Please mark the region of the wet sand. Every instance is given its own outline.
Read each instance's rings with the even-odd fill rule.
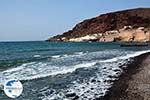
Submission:
[[[109,90],[109,91],[104,97],[96,99],[99,100],[150,100],[150,53],[146,53],[148,54],[144,54],[137,57],[133,58],[133,62],[128,64],[128,66],[125,70],[124,68],[124,73],[121,75],[119,79],[115,81],[113,86]]]

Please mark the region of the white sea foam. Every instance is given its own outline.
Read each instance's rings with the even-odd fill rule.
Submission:
[[[19,79],[24,80],[28,80],[36,78],[45,77],[50,75],[63,74],[70,72],[76,71],[75,70],[75,69],[83,67],[89,67],[95,64],[96,62],[85,63],[76,65],[73,66],[68,68],[69,67],[64,67],[58,68],[60,67],[54,67],[50,66],[45,63],[39,62],[41,63],[37,63],[34,62],[30,63],[24,64],[20,66],[15,68],[9,69],[3,72],[5,74],[8,76],[10,75],[11,76],[15,75],[14,76],[17,77],[16,75],[20,76],[22,76],[17,79],[21,78]],[[114,58],[101,61],[98,62],[110,62],[117,61],[119,59],[126,59],[140,55],[144,53],[150,52],[150,50],[146,50],[148,51],[142,51],[136,52],[133,54],[127,54],[129,55]],[[44,73],[46,72],[47,74]],[[60,69],[62,70],[59,70]],[[42,74],[43,73],[45,74]]]
[[[73,85],[66,90],[64,91],[63,89],[61,92],[53,94],[54,95],[48,96],[40,97],[44,100],[62,99],[70,100],[69,99],[69,98],[65,96],[65,91],[69,91],[66,93],[74,93],[80,97],[79,100],[84,100],[96,98],[100,96],[104,96],[105,94],[108,90],[108,88],[110,88],[112,84],[111,80],[114,80],[118,77],[108,77],[111,76],[118,76],[122,73],[122,69],[120,68],[119,67],[120,62],[122,65],[128,62],[124,59],[127,59],[138,56],[145,53],[150,52],[150,50],[146,50],[148,51],[142,51],[136,52],[132,54],[128,54],[125,56],[117,57],[115,58],[102,61],[99,61],[99,63],[103,63],[102,67],[104,68],[105,66],[105,69],[99,68],[97,71],[96,77],[92,77],[88,82],[86,81],[81,82],[83,83],[79,83],[79,82],[75,80],[73,83]],[[94,82],[90,81],[94,79],[95,80]],[[46,91],[49,90],[48,88]],[[61,97],[60,95],[61,93]],[[94,66],[94,63],[93,64]],[[116,70],[118,71],[115,71]]]
[[[91,62],[87,63],[79,64],[72,66],[65,67],[65,66],[60,67],[56,66],[52,66],[45,63],[39,62],[41,63],[37,63],[33,62],[34,63],[30,63],[24,64],[18,67],[10,69],[7,70],[2,72],[4,78],[9,79],[14,78],[20,80],[29,80],[45,77],[52,75],[63,74],[70,73],[74,71],[79,68],[88,67],[94,66],[93,65],[97,62]]]
[[[73,54],[80,55],[84,54],[84,52],[76,52]]]
[[[53,57],[51,58],[56,58],[54,59],[60,58],[73,57],[81,56],[82,55],[86,53],[82,52],[75,52],[75,53],[71,55],[71,54],[58,55],[51,56]]]
[[[33,57],[37,58],[41,56],[39,55],[34,55]]]
[[[100,96],[104,96],[105,94],[108,90],[108,88],[110,88],[112,84],[110,81],[110,80],[114,80],[116,78],[111,78],[109,77],[110,75],[115,76],[119,76],[121,74],[121,70],[120,68],[120,74],[119,74],[113,70],[118,69],[119,70],[118,64],[120,63],[115,62],[110,64],[108,63],[103,64],[103,67],[107,67],[108,68],[104,70],[98,67],[98,69],[95,77],[91,77],[89,81],[85,80],[81,83],[75,80],[76,81],[72,82],[73,84],[72,86],[65,90],[61,90],[59,93],[55,93],[51,95],[47,95],[46,97],[45,93],[46,91],[50,91],[50,89],[46,89],[46,90],[41,92],[42,95],[44,95],[43,97],[39,97],[43,99],[41,100],[51,100],[56,99],[60,100],[63,99],[70,100],[69,98],[64,95],[66,94],[74,93],[81,98],[78,99],[81,100],[85,100],[89,99],[88,100],[99,97]],[[125,61],[122,61],[122,63],[125,63]],[[92,80],[96,80],[94,81],[92,83]],[[67,93],[66,92],[67,90]]]
[[[60,55],[56,55],[52,56],[52,58],[60,58],[62,56]]]
[[[147,51],[139,51],[134,53],[128,54],[124,56],[117,57],[110,59],[99,61],[100,62],[112,62],[116,61],[120,60],[118,59],[123,60],[135,57],[140,55],[143,54],[150,52],[150,50],[145,50]]]
[[[30,80],[38,78],[41,78],[53,75],[62,74],[70,73],[74,71],[79,68],[88,67],[92,67],[97,63],[105,62],[104,63],[110,62],[114,62],[120,60],[128,59],[133,57],[138,56],[144,53],[150,52],[150,50],[145,50],[147,51],[142,51],[136,52],[132,54],[127,54],[126,56],[122,56],[110,59],[98,61],[86,62],[81,63],[79,64],[68,66],[55,66],[45,62],[46,63],[42,62],[35,62],[23,64],[22,65],[15,68],[9,69],[2,72],[0,72],[1,75],[2,73],[3,78],[8,79],[12,79],[16,78],[14,79],[25,80]]]

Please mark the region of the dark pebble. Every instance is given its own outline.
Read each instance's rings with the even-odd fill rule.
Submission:
[[[99,79],[97,82],[101,82]]]
[[[66,94],[66,97],[75,97],[76,95],[76,93],[70,93]]]
[[[120,73],[120,70],[118,69],[116,69],[113,71],[118,72],[119,71]]]
[[[94,88],[91,88],[91,90],[94,90]]]
[[[94,79],[91,80],[92,83],[97,81]]]

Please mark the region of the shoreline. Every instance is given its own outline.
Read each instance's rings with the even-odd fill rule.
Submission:
[[[132,62],[128,64],[127,63],[127,68],[125,68],[124,67],[123,72],[119,77],[119,79],[114,81],[114,83],[110,89],[109,90],[104,97],[97,98],[96,100],[149,100],[144,98],[148,98],[148,97],[144,95],[147,93],[150,99],[150,90],[145,92],[145,90],[144,92],[142,95],[141,91],[142,93],[143,91],[142,91],[138,89],[139,87],[138,85],[142,85],[143,84],[139,82],[142,80],[143,79],[144,80],[143,81],[148,79],[144,79],[143,78],[143,77],[140,76],[144,76],[149,76],[150,72],[148,75],[148,73],[144,73],[145,74],[143,75],[144,74],[140,72],[142,72],[146,70],[148,69],[146,68],[149,68],[150,70],[150,63],[149,65],[148,59],[150,62],[150,53],[147,53],[143,54],[134,58],[132,58],[133,60],[133,62]],[[150,83],[150,79],[148,82]],[[135,86],[135,82],[136,84],[137,86]],[[150,84],[149,87],[150,89]],[[146,67],[148,66],[149,66],[149,67]],[[133,90],[132,88],[133,86]],[[143,88],[142,86],[141,88]]]

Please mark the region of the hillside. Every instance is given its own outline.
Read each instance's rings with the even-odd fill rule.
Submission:
[[[146,31],[149,32],[150,22],[150,8],[138,8],[136,9],[132,9],[120,11],[108,13],[107,14],[103,14],[94,18],[89,19],[85,20],[82,22],[76,25],[73,29],[66,32],[61,35],[59,35],[49,38],[48,41],[74,41],[74,39],[78,41],[80,38],[79,42],[80,41],[83,41],[85,38],[85,40],[90,41],[88,40],[105,41],[101,39],[103,38],[106,42],[107,41],[107,38],[104,37],[112,38],[114,39],[108,39],[110,41],[113,41],[117,39],[118,40],[119,40],[123,37],[116,37],[120,32],[120,30],[126,30],[127,28],[134,29],[140,29],[140,27],[146,28]],[[129,30],[128,33],[129,34],[130,34]],[[117,33],[117,34],[115,34],[113,33]],[[84,39],[81,39],[81,37]],[[142,31],[144,31],[145,29]],[[110,36],[109,34],[110,33]],[[120,34],[119,35],[120,36]]]

